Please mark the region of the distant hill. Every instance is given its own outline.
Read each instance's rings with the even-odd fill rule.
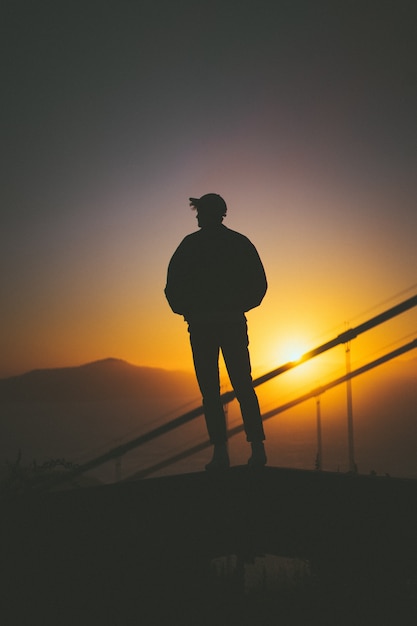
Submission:
[[[60,458],[77,463],[89,460],[160,425],[201,404],[201,396],[193,373],[169,371],[163,369],[135,366],[119,359],[106,359],[77,367],[37,370],[22,375],[0,380],[0,464],[5,461],[13,462],[21,450],[23,463]],[[355,457],[360,471],[364,473],[374,470],[378,473],[417,477],[417,359],[392,361],[352,381],[355,448]],[[268,458],[271,465],[313,469],[317,448],[315,403],[311,401],[275,417],[265,424]],[[321,400],[324,469],[347,471],[346,390],[342,386],[324,394]],[[149,443],[123,457],[123,476],[171,456],[208,438],[202,415],[191,423]],[[233,464],[246,463],[248,447],[243,435],[229,443]],[[207,450],[184,461],[184,471],[200,470],[211,451]],[[237,403],[231,403],[228,418],[234,424],[241,422]],[[114,479],[115,462],[102,467],[107,472],[106,479]],[[281,403],[280,390],[276,397],[276,406]],[[280,389],[285,391],[280,380]]]
[[[162,395],[168,397],[182,395],[192,389],[196,392],[195,376],[184,372],[176,372],[155,368],[135,366],[119,359],[109,358],[76,367],[67,367],[55,369],[41,369],[32,371],[25,374],[4,379],[0,379],[0,401],[39,402],[85,402],[124,399],[137,399],[145,397]]]
[[[159,425],[200,404],[201,396],[193,373],[135,366],[118,359],[111,358],[75,367],[35,370],[22,375],[0,380],[0,463],[6,460],[13,462],[21,450],[23,462],[30,463],[34,459],[39,463],[52,458],[63,458],[75,462],[82,462]],[[185,434],[176,432],[171,438],[169,445],[177,444]],[[153,461],[153,450],[140,451],[145,460],[149,455]],[[202,420],[199,426],[201,432]]]

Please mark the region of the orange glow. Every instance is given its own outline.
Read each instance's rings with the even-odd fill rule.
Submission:
[[[279,355],[279,361],[284,363],[287,362],[295,362],[299,361],[302,356],[306,353],[310,346],[308,345],[306,340],[304,340],[298,335],[290,336],[292,335],[287,335],[278,347],[277,351],[277,355]]]

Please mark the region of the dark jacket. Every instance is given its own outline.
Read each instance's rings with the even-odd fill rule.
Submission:
[[[187,321],[213,318],[231,313],[243,313],[255,307],[259,306],[267,290],[267,282],[263,266],[256,249],[247,237],[227,228],[222,224],[215,227],[202,229],[185,237],[173,255],[169,264],[165,292],[168,301],[173,311],[184,316]]]

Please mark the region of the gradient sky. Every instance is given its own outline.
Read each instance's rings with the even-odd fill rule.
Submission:
[[[188,197],[215,191],[224,196],[229,208],[226,225],[247,235],[260,251],[270,283],[263,306],[248,315],[254,376],[291,359],[291,345],[306,350],[417,292],[417,122],[417,12],[414,0],[332,1],[125,0],[92,2],[24,1],[5,1],[2,12],[2,164],[0,248],[1,286],[0,377],[18,374],[34,368],[75,365],[113,355],[136,364],[188,370],[192,367],[185,322],[170,311],[163,293],[168,261],[182,238],[197,228],[194,213],[188,208]],[[365,361],[377,350],[416,336],[417,311],[413,310],[373,334],[355,353]]]

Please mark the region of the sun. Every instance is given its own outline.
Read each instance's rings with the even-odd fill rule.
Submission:
[[[314,388],[320,384],[328,369],[328,361],[321,356],[317,358],[307,359],[303,359],[318,345],[310,336],[309,329],[305,329],[297,328],[288,328],[280,335],[276,335],[273,340],[268,344],[268,359],[264,359],[268,366],[271,371],[287,366],[281,373],[285,375],[279,377],[280,385],[284,385],[285,389],[302,392],[309,387]]]
[[[301,338],[296,337],[292,338],[287,338],[280,342],[278,350],[280,357],[280,363],[295,362],[299,361],[304,354],[309,350],[308,344],[301,339]]]

